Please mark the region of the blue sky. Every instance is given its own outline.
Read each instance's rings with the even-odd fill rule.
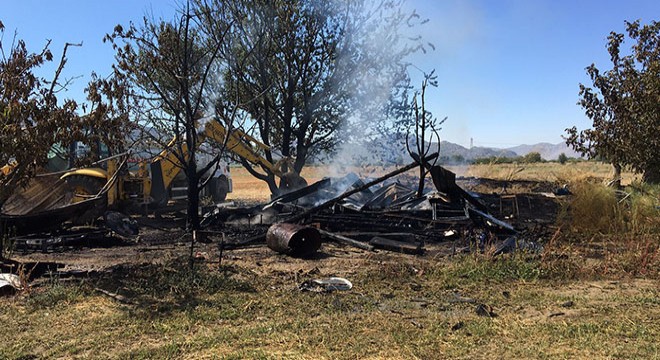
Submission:
[[[579,83],[589,83],[584,68],[593,62],[601,69],[610,68],[605,39],[610,31],[624,32],[624,20],[642,19],[643,24],[660,18],[660,0],[599,1],[537,0],[408,0],[407,5],[431,20],[420,29],[424,38],[435,45],[436,51],[416,56],[412,61],[423,71],[436,70],[440,87],[428,89],[426,106],[439,117],[448,117],[441,132],[442,139],[468,146],[472,137],[476,146],[504,147],[541,142],[559,143],[565,128],[575,125],[582,129],[591,125],[577,104]],[[104,1],[78,0],[1,0],[0,19],[6,27],[3,42],[8,45],[17,30],[19,39],[24,39],[31,50],[36,51],[50,38],[54,55],[58,60],[65,42],[83,43],[82,47],[69,48],[65,77],[83,76],[70,87],[66,97],[83,99],[83,89],[90,73],[108,74],[114,54],[109,44],[102,43],[103,34],[111,32],[115,25],[140,20],[146,12],[169,20],[176,9],[172,0],[126,0]]]

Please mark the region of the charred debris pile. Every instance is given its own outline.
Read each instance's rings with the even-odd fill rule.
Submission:
[[[376,179],[363,179],[352,173],[340,178],[326,178],[302,189],[277,197],[267,204],[248,208],[240,208],[219,206],[205,214],[203,224],[210,233],[221,231],[232,235],[220,245],[224,248],[234,248],[264,243],[277,252],[299,257],[311,257],[325,241],[332,241],[366,250],[382,249],[412,254],[424,254],[428,248],[438,244],[446,244],[451,240],[453,252],[491,249],[495,255],[520,250],[540,251],[542,241],[549,233],[547,225],[553,222],[558,206],[554,198],[538,194],[515,195],[511,194],[483,194],[468,192],[458,185],[455,174],[440,166],[429,166],[430,180],[423,195],[417,196],[416,181],[403,173],[419,165],[413,163]]]

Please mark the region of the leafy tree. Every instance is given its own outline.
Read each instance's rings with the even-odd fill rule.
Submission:
[[[535,163],[542,162],[543,160],[540,153],[538,152],[530,152],[522,157],[522,161],[526,163]]]
[[[232,116],[217,109],[214,102],[216,97],[211,87],[211,77],[221,62],[219,56],[226,28],[215,37],[209,37],[200,29],[202,25],[197,8],[186,2],[172,21],[154,20],[145,17],[139,26],[132,23],[125,29],[120,25],[116,26],[113,33],[105,37],[111,42],[116,52],[116,63],[113,76],[128,84],[125,95],[130,99],[133,115],[148,138],[159,149],[169,148],[176,157],[176,165],[182,169],[188,184],[187,227],[192,230],[200,229],[199,206],[199,193],[210,177],[204,180],[202,175],[216,170],[222,151],[218,151],[213,161],[206,164],[198,164],[199,146],[202,141],[201,135],[203,124],[198,123],[203,114],[212,114],[225,122],[225,127],[230,128]],[[169,143],[174,138],[174,144]]]
[[[622,166],[628,166],[636,172],[643,173],[643,181],[653,183],[660,182],[660,100],[660,23],[654,21],[647,25],[641,25],[639,21],[625,23],[628,38],[633,42],[629,51],[623,48],[627,35],[614,32],[609,33],[607,47],[612,63],[612,69],[602,72],[593,64],[586,68],[592,82],[592,87],[580,84],[580,99],[579,103],[593,122],[593,128],[580,131],[573,127],[566,130],[568,134],[566,142],[579,152],[592,158],[601,157],[612,163],[615,170],[615,177],[620,174]]]
[[[561,153],[558,157],[557,160],[559,163],[563,165],[564,164],[568,161],[568,158],[566,154],[565,153]]]
[[[18,188],[27,184],[29,180],[41,170],[47,161],[49,152],[55,144],[70,144],[76,141],[80,141],[90,144],[104,143],[116,148],[121,145],[127,127],[126,118],[123,114],[123,104],[114,91],[119,84],[115,82],[99,79],[95,74],[87,89],[87,103],[80,106],[76,101],[69,99],[61,100],[58,96],[65,91],[71,80],[63,79],[61,75],[67,60],[67,49],[76,44],[66,44],[54,75],[49,80],[34,73],[46,63],[54,61],[48,41],[39,53],[28,52],[24,41],[14,38],[9,47],[4,46],[4,25],[0,23],[0,167],[10,163],[14,165],[6,168],[6,174],[0,174],[0,206]]]
[[[200,2],[208,9],[205,29],[218,33],[231,23],[232,31],[222,50],[227,61],[221,99],[229,106],[238,102],[240,111],[247,113],[253,121],[255,136],[271,148],[265,151],[265,158],[273,163],[280,158],[288,158],[292,160],[289,170],[299,174],[308,159],[332,152],[358,127],[348,127],[351,120],[370,118],[363,129],[382,120],[381,113],[374,110],[386,103],[394,86],[407,79],[405,57],[420,48],[419,38],[411,42],[401,30],[418,21],[419,15],[404,12],[400,1],[393,0],[323,1],[307,0],[283,1],[208,0]],[[256,177],[267,182],[272,193],[278,193],[275,175],[266,169],[257,169],[245,161],[241,161],[247,170]]]

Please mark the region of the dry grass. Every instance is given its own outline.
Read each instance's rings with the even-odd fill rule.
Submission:
[[[228,200],[236,200],[258,202],[264,202],[270,200],[270,192],[266,183],[254,177],[242,167],[232,167],[231,171],[233,186],[233,192],[228,195]],[[302,176],[311,184],[323,178],[323,168],[310,166],[303,169]]]
[[[558,163],[548,162],[550,163],[490,164],[448,167],[459,175],[486,178],[506,180],[531,180],[557,182],[557,183],[570,184],[588,181],[591,182],[603,182],[611,179],[611,166],[607,164],[596,162],[587,162],[567,163],[563,165]],[[632,183],[640,177],[629,172],[622,173],[622,183],[626,185]]]
[[[287,258],[253,249],[233,252],[222,271],[202,266],[191,276],[186,274],[186,259],[154,267],[136,266],[127,270],[133,275],[127,278],[122,272],[76,283],[61,283],[56,280],[50,285],[34,291],[29,297],[0,300],[0,320],[6,330],[0,340],[0,358],[174,358],[189,359],[210,358],[233,359],[418,359],[567,358],[654,358],[660,350],[657,339],[660,334],[660,293],[656,282],[642,279],[615,281],[592,278],[554,280],[544,264],[522,257],[491,259],[479,255],[448,259],[433,259],[387,253],[342,255],[342,250],[326,244],[328,253],[337,254],[338,258],[309,261]],[[300,292],[295,287],[304,280],[329,274],[348,277],[355,285],[352,291],[322,294]],[[112,284],[134,301],[134,306],[119,303],[92,290],[96,286],[108,287]],[[486,317],[476,314],[476,304],[486,304],[498,316]],[[284,263],[296,271],[287,272],[268,266]],[[264,263],[260,267],[252,259],[258,259]]]
[[[610,276],[642,276],[659,277],[660,270],[660,186],[642,186],[635,184],[618,192],[602,185],[584,182],[578,184],[573,189],[574,194],[570,202],[567,202],[560,217],[559,224],[562,228],[561,241],[559,245],[572,250],[573,256],[590,257],[596,256],[597,260],[591,262],[593,266],[591,270]]]
[[[504,180],[534,180],[555,182],[559,184],[574,184],[587,181],[600,183],[605,182],[610,178],[611,167],[607,164],[595,162],[579,162],[562,165],[558,163],[508,164],[493,164],[462,166],[448,166],[447,168],[454,172],[459,176],[468,176]],[[227,197],[231,200],[267,201],[271,196],[266,183],[253,177],[242,167],[232,167],[232,175],[234,187],[232,193]],[[328,176],[342,176],[352,172],[364,177],[375,177],[383,175],[393,170],[393,167],[377,167],[373,166],[357,167],[346,167],[331,169],[325,166],[308,166],[303,169],[302,176],[306,178],[309,184]],[[631,184],[640,177],[628,172],[623,172],[623,184]],[[408,173],[412,176],[418,176],[417,169],[413,169]]]

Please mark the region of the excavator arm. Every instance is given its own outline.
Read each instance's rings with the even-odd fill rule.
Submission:
[[[283,171],[284,165],[290,162],[291,158],[284,158],[274,164],[263,157],[258,150],[268,150],[269,147],[239,129],[231,130],[227,137],[227,130],[219,121],[212,119],[205,125],[204,135],[222,145],[226,139],[226,150],[231,152],[253,164],[259,165],[280,178],[280,191],[285,192],[289,192],[307,186],[306,180],[296,173],[291,171],[287,172]]]
[[[2,174],[4,176],[9,176],[9,175],[13,170],[16,166],[16,164],[14,163],[10,163],[5,165],[0,168],[0,174]]]
[[[182,168],[179,162],[175,148],[177,139],[176,137],[171,140],[166,148],[150,163],[151,177],[150,195],[154,203],[161,204],[166,203],[168,196],[167,191],[176,177],[180,172]],[[184,156],[188,154],[186,142],[181,145]]]
[[[273,164],[263,157],[258,151],[261,150],[268,150],[269,147],[241,130],[235,129],[229,133],[229,137],[226,140],[226,150],[231,152],[253,164],[260,165],[280,178],[284,174],[277,164]],[[224,144],[227,133],[226,129],[218,120],[212,120],[207,122],[204,131],[204,136],[220,144]],[[255,148],[260,149],[255,151]]]
[[[283,159],[274,164],[269,161],[261,155],[260,151],[269,149],[269,147],[243,131],[238,129],[232,129],[227,137],[227,129],[216,119],[212,118],[207,120],[201,135],[199,143],[209,139],[219,144],[225,144],[227,150],[251,163],[262,167],[280,178],[280,189],[288,192],[307,185],[306,180],[295,173],[282,171],[282,165],[289,159]],[[175,147],[177,139],[175,138],[169,143],[167,148],[158,155],[151,164],[151,195],[155,202],[162,201],[165,194],[174,179],[181,170]],[[181,146],[182,153],[187,154],[187,146],[184,142]]]

